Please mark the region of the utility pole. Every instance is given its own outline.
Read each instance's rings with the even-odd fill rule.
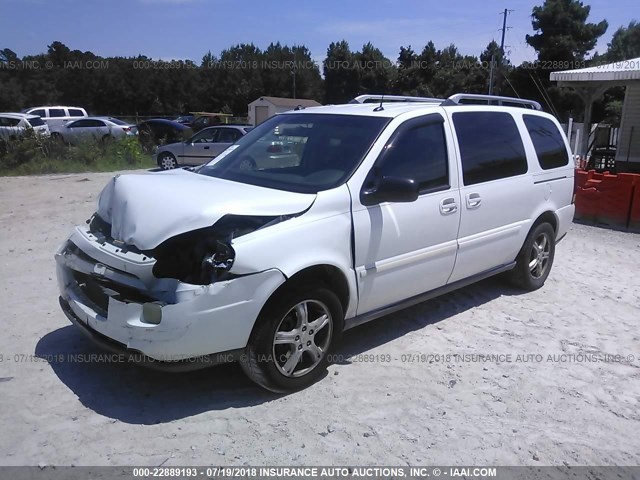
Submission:
[[[501,83],[499,75],[500,73],[500,68],[503,62],[505,53],[504,48],[505,38],[507,27],[507,17],[509,13],[513,11],[505,8],[503,12],[499,13],[503,16],[503,23],[501,31],[500,55],[498,59],[496,76],[498,80],[496,88],[498,95],[500,92]],[[493,91],[493,85],[491,81],[490,86],[490,90]]]
[[[494,72],[495,57],[494,53],[493,55],[492,53],[491,60],[490,71],[489,86],[488,95],[493,95]]]
[[[296,58],[295,52],[294,51],[293,60],[293,64],[292,68],[291,73],[293,77],[293,99],[296,99],[296,73],[297,69]]]
[[[292,72],[293,76],[293,98],[296,99],[296,69],[294,68]]]

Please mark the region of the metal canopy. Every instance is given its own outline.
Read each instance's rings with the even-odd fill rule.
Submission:
[[[607,89],[618,86],[625,86],[640,83],[640,57],[633,59],[625,60],[608,64],[585,68],[553,72],[550,75],[550,80],[558,82],[558,86],[573,88],[585,103],[584,120],[584,130],[581,140],[580,151],[575,153],[582,155],[587,155],[589,137],[587,133],[591,131],[591,122],[592,108],[594,101],[604,94]],[[625,94],[625,109],[628,98]]]
[[[553,72],[550,75],[550,80],[560,82],[614,82],[618,81],[622,84],[626,84],[629,80],[640,80],[640,57],[636,58],[587,68]]]

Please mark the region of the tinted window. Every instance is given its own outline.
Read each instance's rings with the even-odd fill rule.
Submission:
[[[69,110],[68,108],[69,116],[74,117],[81,117],[85,116],[84,112],[82,110],[78,109],[74,109],[70,108]]]
[[[68,125],[69,128],[80,128],[93,126],[91,120],[79,120],[69,124]]]
[[[87,126],[92,127],[104,127],[105,125],[105,123],[103,121],[99,120],[89,120]]]
[[[505,112],[481,112],[458,112],[453,114],[453,119],[460,148],[464,185],[470,185],[526,173],[528,168],[523,144],[516,124],[512,116]]]
[[[64,109],[60,109],[50,108],[49,111],[49,117],[53,118],[58,117],[65,117],[66,115]]]
[[[533,115],[524,115],[523,119],[533,143],[541,168],[545,169],[550,169],[568,165],[569,159],[563,138],[556,125],[549,119]]]
[[[39,118],[32,118],[28,119],[29,124],[33,127],[41,126],[45,124],[43,120],[42,119],[38,117]]]
[[[113,118],[109,118],[108,120],[113,123],[117,125],[124,126],[128,125],[127,123],[119,119]]]
[[[414,179],[422,191],[445,188],[449,188],[447,151],[442,119],[441,115],[431,115],[407,121],[396,131],[387,144],[366,182],[375,182],[375,178],[381,178],[385,176],[407,178]]]
[[[13,127],[18,126],[19,122],[20,124],[20,119],[11,118],[5,117],[0,117],[0,126],[7,127]]]
[[[30,113],[30,114],[35,115],[42,117],[46,117],[46,114],[44,109],[37,109],[39,110],[35,110],[31,112]]]

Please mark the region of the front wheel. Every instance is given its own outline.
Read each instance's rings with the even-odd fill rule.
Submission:
[[[511,271],[510,278],[512,283],[526,290],[531,291],[541,288],[544,284],[549,274],[553,263],[555,252],[555,232],[552,226],[547,223],[541,223],[531,230],[525,241],[523,246],[516,259],[516,267]]]
[[[285,293],[269,303],[259,317],[240,362],[243,369],[249,378],[267,390],[280,393],[301,389],[317,381],[328,365],[328,355],[341,337],[343,325],[343,309],[335,293],[321,286]]]
[[[168,170],[173,169],[177,167],[177,163],[175,157],[171,153],[165,152],[159,155],[158,159],[158,163],[159,167],[163,170]]]

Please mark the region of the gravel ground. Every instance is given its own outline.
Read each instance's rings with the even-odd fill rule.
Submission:
[[[107,363],[89,355],[102,353],[71,326],[59,308],[53,254],[75,224],[85,221],[94,210],[97,195],[112,174],[0,178],[1,325],[0,356],[0,465],[295,465],[318,464],[414,465],[418,464],[577,465],[631,465],[640,463],[640,351],[639,344],[640,235],[573,224],[569,236],[558,245],[555,265],[544,289],[524,294],[491,279],[347,332],[338,354],[345,356],[320,382],[301,392],[277,397],[252,385],[235,364],[186,374],[157,373],[126,364]]]

